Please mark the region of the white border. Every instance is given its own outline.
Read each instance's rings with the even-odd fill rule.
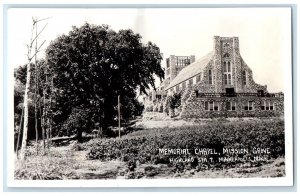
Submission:
[[[226,178],[210,179],[206,178],[200,179],[149,179],[127,180],[88,180],[88,184],[86,180],[42,181],[20,180],[14,180],[14,157],[12,156],[8,157],[7,163],[8,169],[7,187],[227,187],[248,186],[246,187],[255,186],[293,186],[293,154],[292,113],[292,89],[291,66],[286,66],[285,73],[285,87],[286,91],[284,99],[285,109],[285,130],[290,130],[285,133],[286,151],[285,161],[286,165],[286,176],[279,178]],[[9,100],[13,100],[13,77],[9,77],[10,91],[8,95]],[[14,154],[13,149],[13,142],[8,142],[8,150],[7,154]],[[6,114],[8,119],[13,119],[13,110],[11,110]],[[9,141],[13,138],[13,132],[11,131],[7,135],[7,141]],[[13,67],[8,68],[9,75],[13,76]],[[8,130],[14,130],[13,129],[13,123],[8,123]],[[9,102],[9,108],[13,108],[13,102]],[[290,51],[290,48],[286,49]]]

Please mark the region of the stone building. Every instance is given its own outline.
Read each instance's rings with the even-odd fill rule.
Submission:
[[[248,65],[244,61],[239,50],[239,41],[238,37],[224,37],[214,36],[214,42],[213,51],[196,61],[195,56],[177,57],[172,55],[166,60],[167,65],[166,67],[165,80],[157,91],[152,91],[149,96],[144,98],[145,108],[145,112],[159,112],[164,113],[170,116],[178,116],[182,118],[199,118],[222,117],[254,117],[279,116],[283,114],[283,93],[269,93],[266,85],[259,85],[253,80],[252,71]],[[180,94],[180,105],[175,107],[170,103],[174,96]],[[181,63],[177,63],[179,59]]]

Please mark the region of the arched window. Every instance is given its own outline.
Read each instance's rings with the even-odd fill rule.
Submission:
[[[227,85],[227,74],[224,74],[224,84]]]
[[[208,80],[209,84],[212,84],[212,70],[209,70],[208,75]]]
[[[228,74],[228,84],[231,85],[231,74]]]
[[[225,53],[223,57],[230,57],[229,53]]]
[[[243,71],[242,74],[242,79],[243,85],[246,85],[247,84],[246,71]]]

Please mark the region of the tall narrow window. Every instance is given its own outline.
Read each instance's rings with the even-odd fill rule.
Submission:
[[[182,84],[182,89],[185,89],[186,87],[186,82],[185,80]]]
[[[176,85],[176,92],[179,92],[179,85]]]
[[[223,73],[224,79],[224,85],[231,85],[231,65],[229,61],[225,61],[223,65],[223,71],[224,75]]]
[[[193,84],[193,79],[190,79],[189,82],[189,86],[192,86]]]
[[[227,66],[225,61],[223,64],[223,69],[224,73],[227,72]]]
[[[253,101],[249,101],[248,103],[249,107],[248,106],[249,110],[253,110]]]
[[[196,79],[197,84],[200,80],[200,75],[197,75],[196,78]]]
[[[247,84],[246,75],[246,71],[243,71],[242,74],[242,79],[243,85],[246,85]]]
[[[205,109],[205,110],[209,110],[209,107],[208,102],[204,102],[205,104],[204,103],[205,107],[204,105]]]
[[[195,90],[195,93],[196,97],[199,97],[199,91],[197,90]]]
[[[213,71],[209,70],[208,78],[209,80],[209,84],[212,84],[212,72]]]

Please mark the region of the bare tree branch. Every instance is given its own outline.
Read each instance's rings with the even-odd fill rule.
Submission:
[[[32,46],[34,42],[39,36],[41,34],[48,24],[47,22],[42,29],[41,28],[41,32],[40,30],[39,32],[34,38],[31,42],[30,46]]]

